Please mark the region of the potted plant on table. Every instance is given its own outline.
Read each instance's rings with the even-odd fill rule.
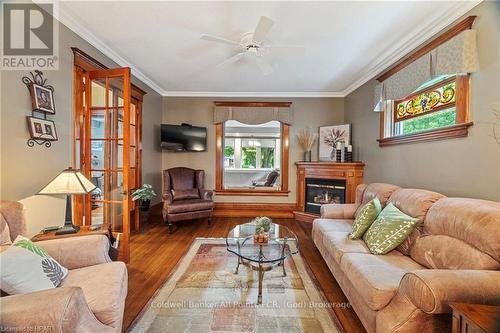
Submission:
[[[254,237],[254,243],[264,243],[264,244],[268,242],[269,237],[268,233],[270,229],[272,221],[271,218],[263,216],[264,217],[258,217],[254,219],[254,221],[256,225]]]
[[[140,202],[140,210],[144,212],[146,212],[149,210],[150,206],[151,199],[152,199],[157,196],[156,195],[151,185],[147,184],[143,184],[143,186],[132,193],[132,200],[134,201],[139,200]]]

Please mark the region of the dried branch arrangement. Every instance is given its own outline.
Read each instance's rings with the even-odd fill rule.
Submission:
[[[312,132],[310,128],[305,128],[297,134],[297,141],[302,148],[306,151],[308,151],[312,150],[312,148],[317,139],[317,134]]]

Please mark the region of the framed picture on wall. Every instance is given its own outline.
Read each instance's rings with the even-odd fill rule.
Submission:
[[[35,83],[31,83],[29,87],[30,87],[31,100],[32,104],[32,110],[51,114],[55,114],[55,103],[53,93],[54,92],[50,89],[42,86]]]
[[[27,116],[28,127],[31,139],[40,139],[50,141],[57,141],[58,139],[55,124],[53,121],[38,118],[30,116]]]
[[[336,161],[335,150],[338,143],[343,142],[345,146],[350,145],[351,124],[340,124],[342,125],[325,126],[319,127],[319,142],[318,147],[319,151],[318,156],[320,161]]]

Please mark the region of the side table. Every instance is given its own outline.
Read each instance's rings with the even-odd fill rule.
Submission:
[[[33,242],[65,238],[85,236],[92,235],[105,235],[110,241],[110,246],[109,255],[112,260],[116,262],[118,255],[118,250],[111,246],[111,234],[110,229],[108,224],[102,224],[99,229],[94,230],[90,230],[90,226],[80,226],[80,230],[76,233],[59,235],[55,235],[55,231],[51,231],[45,233],[41,231],[40,233],[32,237],[31,239]]]
[[[452,324],[452,333],[496,333],[500,332],[500,306],[483,305],[477,304],[455,303],[451,303],[449,304],[453,311]]]

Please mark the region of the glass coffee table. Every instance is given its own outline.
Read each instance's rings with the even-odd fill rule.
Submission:
[[[238,257],[238,261],[235,273],[237,275],[240,265],[244,265],[258,272],[258,299],[257,304],[262,304],[262,288],[264,272],[269,271],[281,265],[283,271],[283,275],[286,276],[286,272],[284,262],[286,258],[298,253],[298,237],[290,230],[284,226],[272,223],[269,230],[267,243],[260,243],[254,242],[254,235],[256,226],[254,222],[238,225],[229,232],[226,239],[227,250]]]

